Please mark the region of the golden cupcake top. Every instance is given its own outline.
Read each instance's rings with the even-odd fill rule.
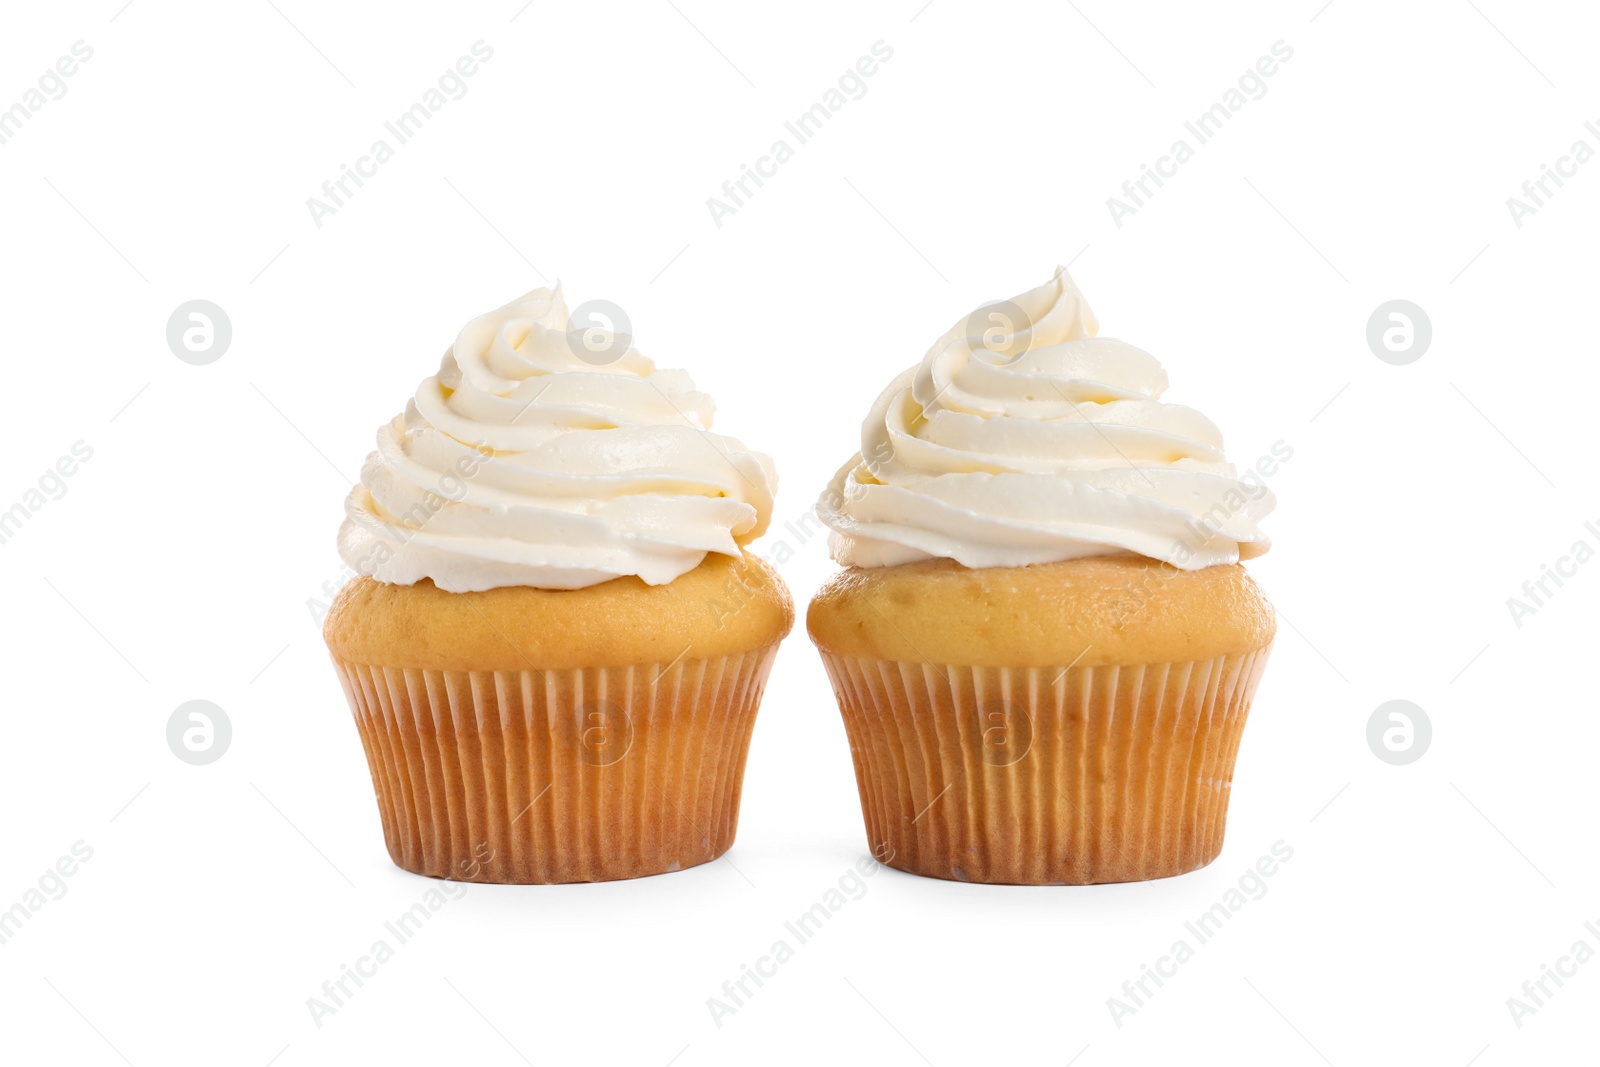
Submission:
[[[791,628],[795,613],[789,592],[774,570],[755,556],[743,552],[738,558],[711,553],[699,566],[663,586],[651,586],[632,575],[574,590],[551,590],[519,585],[465,593],[446,592],[429,580],[403,586],[358,576],[341,590],[324,621],[324,637],[335,657],[350,663],[390,667],[463,671],[514,671],[658,665],[730,655],[770,646]]]
[[[1194,661],[1266,647],[1276,634],[1273,608],[1244,568],[1236,563],[1188,571],[1146,558],[1102,556],[1020,567],[970,568],[945,558],[880,568],[849,568],[834,575],[817,594],[808,610],[807,625],[812,641],[829,653],[913,664],[1009,667],[1084,667]]]

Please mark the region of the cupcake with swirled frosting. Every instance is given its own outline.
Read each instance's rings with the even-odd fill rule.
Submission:
[[[1257,524],[1275,503],[1256,467],[1241,475],[1226,458],[1217,426],[1192,408],[1164,402],[1167,375],[1152,355],[1098,334],[1098,320],[1062,267],[1048,282],[1011,300],[983,306],[959,322],[881,393],[862,426],[861,451],[842,467],[818,502],[834,558],[846,567],[814,597],[806,622],[829,672],[849,736],[873,854],[906,871],[957,880],[1035,884],[1076,884],[1158,878],[1202,867],[1220,852],[1238,740],[1275,633],[1275,613],[1240,563],[1270,546]]]
[[[659,369],[633,346],[625,315],[612,304],[592,301],[570,314],[559,288],[534,291],[468,323],[399,416],[384,426],[346,502],[338,552],[356,576],[339,592],[323,630],[365,747],[389,853],[406,870],[445,878],[500,882],[596,881],[673,871],[717,858],[733,843],[746,754],[759,699],[779,641],[793,623],[792,602],[776,572],[745,548],[769,522],[776,479],[770,458],[711,430],[714,406],[683,371]]]

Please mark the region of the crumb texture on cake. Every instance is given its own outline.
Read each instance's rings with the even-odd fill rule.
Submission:
[[[1231,564],[1186,571],[1149,558],[1105,556],[1015,567],[969,568],[945,558],[885,567],[845,569],[826,582],[809,605],[806,628],[815,644],[832,653],[894,661],[971,666],[1028,667],[1075,664],[1083,667],[1201,660],[1266,647],[1277,630],[1273,609],[1243,566]]]
[[[324,638],[336,657],[351,663],[396,667],[472,671],[561,669],[671,662],[729,655],[764,647],[781,639],[792,626],[795,611],[787,588],[771,566],[747,552],[736,558],[711,552],[697,568],[664,585],[651,586],[631,575],[577,590],[552,590],[518,586],[463,593],[445,592],[426,579],[406,587],[361,576],[349,581],[336,597],[324,623]]]

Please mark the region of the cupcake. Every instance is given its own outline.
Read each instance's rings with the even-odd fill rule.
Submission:
[[[776,477],[770,459],[710,430],[714,405],[682,371],[658,369],[632,346],[619,310],[610,305],[570,318],[559,288],[536,290],[467,324],[401,415],[383,427],[347,502],[337,547],[355,576],[340,590],[323,630],[365,750],[388,850],[397,866],[424,875],[481,882],[550,883],[631,878],[704,864],[725,852],[734,840],[745,760],[759,702],[777,646],[794,621],[790,595],[773,569],[744,549],[769,523]]]
[[[1062,267],[1048,283],[1013,299],[980,308],[936,341],[921,362],[889,383],[863,423],[861,452],[844,464],[818,502],[834,558],[846,568],[827,582],[810,604],[806,624],[828,670],[849,738],[869,842],[886,864],[925,876],[988,883],[1079,884],[1150,879],[1196,870],[1219,855],[1241,732],[1275,634],[1275,613],[1240,563],[1267,550],[1257,523],[1275,503],[1259,473],[1236,474],[1215,425],[1193,409],[1161,402],[1167,376],[1153,357],[1123,342],[1103,338],[1084,298]]]

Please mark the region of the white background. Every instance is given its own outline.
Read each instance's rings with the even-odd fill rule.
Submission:
[[[11,9],[0,42],[0,108],[14,103],[79,39],[95,54],[0,151],[6,385],[0,510],[15,504],[80,439],[94,454],[0,551],[8,604],[0,909],[17,902],[80,839],[94,854],[0,951],[0,1059],[115,1064],[880,1062],[1503,1064],[1592,1059],[1600,962],[1587,964],[1518,1028],[1505,1002],[1598,922],[1593,638],[1600,565],[1587,565],[1518,628],[1505,603],[1600,520],[1592,466],[1598,160],[1516,227],[1505,202],[1600,119],[1594,13],[1575,3],[1321,1],[1229,4],[813,3],[786,7],[694,1],[340,5],[103,0]],[[341,573],[333,541],[349,476],[467,319],[559,275],[574,303],[601,296],[629,309],[640,348],[663,366],[685,366],[720,405],[717,427],[774,456],[782,478],[774,534],[797,551],[782,570],[801,605],[833,568],[823,538],[784,535],[855,446],[859,421],[880,388],[972,307],[1035,286],[1067,260],[1104,326],[1165,362],[1173,399],[1211,415],[1241,466],[1285,441],[1271,554],[1251,566],[1285,620],[1239,755],[1226,849],[1208,869],[1152,884],[1046,889],[947,884],[884,870],[721,1028],[705,1006],[867,852],[846,740],[819,658],[798,627],[778,657],[750,754],[738,840],[726,859],[683,873],[603,886],[470,887],[319,1029],[305,1004],[435,883],[395,869],[386,855],[362,751],[308,605]],[[480,39],[495,53],[455,99],[319,229],[305,204]],[[1294,58],[1142,208],[1115,226],[1105,203],[1281,39]],[[705,204],[881,39],[894,57],[720,229]],[[1280,839],[1294,858],[1120,1027],[1106,1005]],[[176,705],[199,697],[226,709],[235,737],[220,762],[192,768],[168,752],[164,726]],[[196,297],[219,303],[233,321],[232,347],[208,367],[180,363],[164,342],[168,314]],[[1431,749],[1409,767],[1380,763],[1364,739],[1372,709],[1396,697],[1419,703],[1434,724]],[[1427,310],[1434,341],[1415,364],[1381,363],[1364,341],[1372,309],[1400,297]]]

